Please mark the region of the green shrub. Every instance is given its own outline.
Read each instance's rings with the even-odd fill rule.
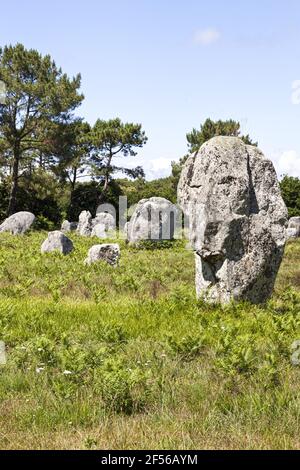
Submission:
[[[56,227],[55,228],[55,223],[51,221],[42,215],[38,215],[35,220],[34,224],[34,228],[37,230],[53,231]]]
[[[130,415],[134,413],[143,411],[147,405],[148,400],[150,393],[148,374],[143,371],[139,368],[132,369],[127,366],[122,361],[116,360],[108,360],[101,371],[101,375],[98,383],[99,385],[102,400],[106,408],[117,413],[122,413]]]
[[[257,369],[258,363],[258,359],[254,345],[254,341],[250,335],[240,336],[235,335],[234,330],[221,336],[217,345],[215,365],[216,369],[222,371],[230,376],[237,374],[244,374],[248,375],[252,373]]]
[[[191,360],[203,352],[204,342],[204,337],[198,334],[190,334],[179,338],[173,335],[169,335],[167,341],[168,341],[168,345],[171,350],[174,354],[179,355],[182,359],[187,360]]]
[[[139,249],[148,250],[166,250],[173,249],[181,245],[180,241],[174,240],[143,240],[138,243],[138,247]]]

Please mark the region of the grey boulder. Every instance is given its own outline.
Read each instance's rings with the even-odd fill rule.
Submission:
[[[151,240],[155,241],[164,240],[170,240],[174,238],[178,212],[177,207],[165,198],[157,197],[152,197],[152,198],[139,201],[131,218],[130,221],[126,227],[127,231],[127,238],[130,244],[135,244],[143,240]]]
[[[115,218],[114,218],[112,214],[105,212],[99,212],[101,213],[97,213],[95,218],[92,221],[92,225],[94,226],[100,224],[104,225],[107,232],[115,230],[116,226]]]
[[[102,239],[108,238],[107,237],[107,233],[105,225],[101,223],[98,223],[93,227],[91,235],[92,237],[96,237]]]
[[[300,217],[291,217],[288,224],[287,234],[287,238],[296,238],[300,237]]]
[[[129,226],[129,222],[126,222],[124,226],[123,231],[124,234],[126,239],[128,238],[128,232]]]
[[[70,253],[73,249],[73,244],[71,240],[63,233],[59,231],[54,231],[49,233],[47,238],[43,243],[41,247],[41,253],[49,253],[54,251],[58,251],[63,254],[66,255]]]
[[[66,233],[70,232],[75,231],[77,230],[78,224],[77,222],[69,222],[68,220],[64,220],[61,227],[61,231],[62,231]]]
[[[287,236],[287,240],[294,239],[298,238],[299,237],[298,232],[299,231],[295,228],[287,228],[286,234]]]
[[[100,212],[96,214],[96,216],[92,221],[92,236],[96,236],[96,237],[104,239],[109,237],[113,239],[116,233],[116,222],[114,217],[112,214],[105,212]]]
[[[196,154],[190,156],[184,165],[178,188],[178,201],[190,222],[190,242],[196,256],[196,288],[198,296],[212,302],[226,303],[233,299],[238,300],[246,300],[256,303],[264,302],[271,296],[277,274],[283,255],[286,240],[287,210],[283,201],[276,175],[272,162],[256,147],[245,145],[241,139],[232,137],[215,137],[204,144]]]
[[[87,258],[84,263],[89,265],[99,261],[104,261],[111,265],[115,267],[118,265],[120,257],[120,248],[118,244],[103,244],[99,245],[95,245],[89,250]]]
[[[92,228],[92,216],[90,212],[88,211],[82,211],[79,217],[79,223],[78,221],[77,231],[81,236],[85,236],[87,237],[91,236]]]
[[[29,230],[35,220],[35,215],[30,212],[23,211],[14,214],[6,219],[0,226],[0,232],[9,232],[14,235],[23,234]]]

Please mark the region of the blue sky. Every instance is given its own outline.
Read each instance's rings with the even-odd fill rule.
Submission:
[[[99,117],[105,119],[119,116],[122,120],[142,123],[149,140],[134,160],[129,159],[129,164],[145,166],[148,179],[169,174],[170,160],[177,160],[187,152],[185,134],[209,117],[216,119],[232,118],[241,121],[243,131],[259,142],[259,146],[275,163],[278,172],[300,177],[300,2],[296,0],[253,0],[249,2],[234,0],[96,0],[6,1],[0,0],[1,12],[0,45],[20,43],[51,55],[64,71],[71,75],[82,72],[82,90],[86,98],[78,113],[92,123]]]

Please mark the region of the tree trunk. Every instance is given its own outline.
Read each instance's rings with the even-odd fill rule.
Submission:
[[[73,217],[74,201],[74,195],[77,179],[77,168],[74,168],[73,173],[73,177],[71,181],[71,185],[69,205],[67,213],[69,222],[70,220],[71,222]]]
[[[18,185],[19,169],[20,153],[20,149],[19,144],[17,144],[14,149],[14,156],[12,172],[12,179],[10,195],[9,202],[8,210],[7,212],[8,216],[14,214],[16,210],[17,198]]]
[[[99,196],[98,201],[98,205],[100,205],[104,203],[105,201],[105,197],[108,189],[109,183],[109,177],[107,176],[105,176],[104,185],[101,194]]]
[[[105,201],[105,197],[109,186],[110,168],[111,163],[113,156],[113,155],[111,152],[110,155],[108,159],[106,170],[104,182],[104,185],[101,193],[98,199],[98,205],[100,205],[104,203]]]

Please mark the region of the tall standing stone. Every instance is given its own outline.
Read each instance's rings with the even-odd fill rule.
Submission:
[[[190,223],[189,231],[191,244],[196,254],[196,284],[197,294],[209,301],[225,303],[232,299],[241,300],[245,299],[255,303],[265,302],[272,293],[276,277],[283,255],[286,238],[287,210],[283,201],[273,164],[256,147],[245,145],[242,140],[232,137],[215,137],[204,144],[196,154],[189,157],[183,169],[178,188],[178,201],[184,211],[188,216]]]

